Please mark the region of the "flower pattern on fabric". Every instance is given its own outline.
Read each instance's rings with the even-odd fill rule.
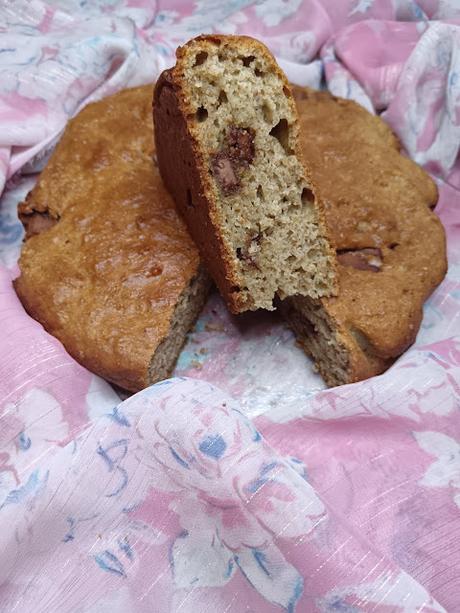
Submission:
[[[424,610],[434,613],[446,613],[445,609],[433,600],[426,590],[418,584],[414,583],[413,579],[405,573],[394,575],[386,572],[377,580],[350,587],[335,589],[318,602],[319,610],[325,613],[333,613],[337,611],[344,613],[359,613],[364,610],[370,610],[370,604],[375,611],[377,607],[389,607],[396,608],[403,613],[411,613]]]
[[[426,471],[419,483],[424,486],[428,487],[443,488],[451,487],[454,491],[453,499],[456,505],[460,508],[460,443],[445,434],[438,432],[423,431],[413,433],[420,447],[427,453],[436,458]]]
[[[228,582],[237,570],[268,600],[287,608],[301,596],[302,576],[287,560],[273,540],[273,534],[288,539],[308,534],[327,517],[324,506],[311,487],[290,463],[274,457],[250,422],[239,413],[237,405],[224,396],[219,403],[219,396],[212,387],[203,385],[201,400],[193,402],[192,415],[178,408],[178,395],[184,399],[180,404],[184,404],[191,382],[175,383],[174,394],[169,395],[165,383],[159,389],[163,397],[152,425],[145,421],[139,423],[138,429],[155,459],[180,493],[170,507],[178,516],[182,530],[171,549],[175,586],[182,588],[221,586]],[[171,402],[178,416],[172,429],[170,420]]]
[[[454,2],[401,0],[287,0],[182,1],[112,0],[16,1],[0,5],[0,190],[6,187],[0,203],[0,406],[0,609],[44,612],[215,611],[374,611],[456,610],[460,571],[460,559],[450,539],[459,526],[458,413],[460,394],[460,235],[458,219],[460,95],[459,8]],[[121,403],[115,390],[71,360],[60,344],[24,313],[11,285],[23,236],[15,208],[33,184],[69,118],[90,102],[125,87],[153,81],[174,61],[175,47],[203,31],[255,35],[268,45],[291,80],[318,88],[323,82],[332,93],[356,100],[370,111],[383,114],[407,150],[437,180],[440,196],[437,211],[447,231],[449,266],[447,278],[428,301],[418,340],[382,377],[327,391],[288,331],[272,312],[233,319],[217,296],[212,297],[181,356],[176,372],[195,379],[165,381]]]
[[[303,0],[268,0],[264,2],[256,5],[255,10],[256,16],[261,19],[262,23],[269,27],[279,26],[283,21],[297,12]]]
[[[65,611],[71,611],[82,597],[86,611],[113,585],[120,589],[119,581],[137,581],[148,559],[157,559],[168,587],[164,594],[166,611],[168,597],[193,598],[201,590],[231,587],[238,579],[267,604],[289,611],[303,610],[302,599],[310,599],[301,565],[307,555],[328,561],[327,542],[338,552],[343,548],[343,539],[321,499],[305,478],[305,468],[297,458],[277,456],[232,399],[207,383],[186,379],[174,379],[157,384],[102,413],[90,427],[66,445],[67,429],[59,406],[51,396],[32,390],[16,405],[7,406],[9,432],[19,432],[11,440],[8,455],[11,467],[20,474],[20,485],[9,489],[0,508],[0,521],[15,522],[16,533],[1,532],[2,551],[8,554],[8,564],[2,567],[1,576],[30,581],[29,567],[14,562],[32,551],[54,586],[72,579],[72,587],[67,589]],[[417,593],[431,604],[432,600],[418,583],[407,576],[402,583],[383,581],[381,603],[394,604],[398,594]],[[40,472],[34,466],[21,464],[20,456],[41,442],[46,431],[56,443],[41,455]],[[33,598],[54,597],[47,582],[37,584]],[[40,406],[47,421],[36,425],[33,407]],[[355,588],[354,594],[364,594],[372,602],[370,586]],[[97,581],[88,584],[87,565],[92,566]],[[369,563],[375,568],[375,555],[368,550]],[[33,595],[22,594],[26,609]],[[334,592],[331,602],[336,602],[339,592]],[[354,555],[361,556],[358,543]],[[55,518],[49,526],[50,512]],[[69,559],[76,562],[62,566]],[[345,542],[355,539],[349,534]]]
[[[32,389],[17,406],[6,406],[11,431],[21,429],[12,441],[2,474],[11,464],[11,472],[21,475],[21,482],[8,489],[6,481],[0,512],[0,521],[6,521],[5,513],[14,506],[19,540],[15,543],[8,532],[1,533],[6,552],[54,548],[57,556],[99,533],[90,556],[101,571],[110,577],[129,578],[138,566],[139,543],[155,547],[170,546],[171,571],[175,589],[223,586],[239,573],[268,601],[293,611],[303,591],[303,579],[297,568],[285,558],[278,541],[306,537],[327,518],[324,505],[303,477],[299,464],[276,456],[232,400],[211,386],[190,380],[165,381],[126,401],[110,414],[100,417],[92,428],[64,447],[43,449],[44,434],[56,442],[65,440],[67,430],[59,408],[51,396]],[[168,495],[167,515],[156,519],[161,528],[136,517],[151,487]],[[27,526],[38,525],[52,499],[62,509],[46,544],[34,529],[31,534]],[[41,455],[42,470],[38,471],[22,463],[21,456],[35,446]],[[43,409],[43,419],[36,422],[32,407],[35,402]],[[180,531],[166,526],[165,517],[171,526],[171,514],[175,514]]]

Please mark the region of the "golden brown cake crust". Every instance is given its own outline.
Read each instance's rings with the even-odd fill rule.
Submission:
[[[166,186],[174,198],[178,209],[190,227],[196,228],[193,233],[194,241],[203,257],[207,268],[220,290],[223,296],[228,296],[227,305],[236,314],[242,306],[238,300],[238,294],[232,292],[237,282],[231,267],[228,263],[228,257],[222,239],[213,222],[213,211],[209,209],[211,199],[206,186],[203,190],[195,171],[195,165],[200,166],[200,157],[197,145],[189,135],[185,117],[188,113],[183,97],[179,95],[172,69],[161,73],[155,87],[153,109],[155,117],[155,136],[156,146],[162,148],[162,176]],[[188,207],[193,209],[193,215],[189,215]],[[201,159],[201,166],[204,167],[204,163]],[[160,132],[163,136],[160,142]],[[177,52],[179,56],[181,47]],[[192,201],[192,190],[194,195]]]
[[[274,72],[284,83],[285,94],[295,113],[295,104],[288,81],[265,45],[248,36],[209,35],[198,37],[176,50],[177,62],[174,67],[163,72],[156,85],[154,96],[154,116],[156,144],[161,153],[159,165],[163,179],[184,218],[199,249],[207,268],[217,285],[230,311],[236,314],[252,307],[240,293],[239,286],[240,281],[235,267],[234,254],[229,253],[222,237],[220,212],[216,206],[209,176],[210,172],[209,165],[203,157],[193,125],[196,113],[184,93],[183,83],[186,79],[184,67],[187,54],[205,53],[215,46],[238,45],[243,55],[264,56],[272,66]],[[318,215],[324,230],[324,215],[321,202],[316,201]],[[336,275],[333,251],[328,247],[332,276]],[[299,144],[295,152],[299,159],[303,159]],[[328,295],[336,293],[336,281]]]
[[[27,311],[64,344],[69,353],[85,366],[124,388],[135,391],[149,385],[148,368],[152,355],[168,334],[176,303],[198,272],[199,254],[162,183],[154,159],[151,107],[153,89],[151,85],[125,91],[88,106],[70,123],[36,186],[18,210],[29,237],[24,244],[19,264],[22,275],[15,281],[15,287]]]
[[[398,140],[387,125],[354,102],[335,98],[328,93],[295,87],[294,91],[300,116],[304,154],[310,166],[314,182],[325,207],[326,220],[339,256],[339,293],[337,297],[321,300],[323,307],[336,326],[342,342],[349,349],[350,365],[346,382],[353,382],[381,373],[414,341],[421,322],[423,303],[444,277],[447,269],[445,234],[440,220],[432,211],[437,201],[437,186],[422,168],[400,153]],[[322,371],[323,378],[330,383],[329,372]]]

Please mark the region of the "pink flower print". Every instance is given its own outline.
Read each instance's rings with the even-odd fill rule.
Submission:
[[[159,465],[176,489],[176,496],[169,506],[178,516],[182,531],[172,546],[171,555],[175,586],[182,589],[221,586],[228,582],[237,570],[270,602],[292,610],[303,592],[302,576],[285,558],[275,543],[276,537],[294,538],[308,533],[327,516],[322,503],[296,467],[295,471],[289,462],[276,456],[252,425],[237,409],[236,403],[208,384],[191,380],[175,380],[174,395],[168,391],[168,384],[144,395],[151,401],[159,396],[155,411],[149,411],[137,425],[137,429],[151,455],[149,463]]]

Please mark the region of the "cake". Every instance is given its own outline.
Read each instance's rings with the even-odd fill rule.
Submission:
[[[316,298],[333,295],[336,290],[336,267],[334,254],[328,240],[322,205],[300,150],[298,117],[290,86],[268,49],[260,42],[245,36],[208,35],[195,38],[176,51],[177,59],[174,67],[162,73],[155,87],[154,108],[155,139],[160,172],[199,249],[204,262],[231,311],[237,313],[258,308],[273,309],[274,299],[300,295]]]
[[[444,277],[447,269],[445,234],[442,224],[433,210],[437,201],[437,186],[424,170],[400,152],[400,144],[390,128],[378,117],[372,115],[356,103],[304,88],[294,88],[300,118],[303,153],[308,162],[319,198],[323,201],[327,225],[337,253],[339,289],[337,297],[314,299],[306,297],[290,297],[282,303],[281,308],[301,344],[312,358],[327,384],[332,386],[354,382],[382,373],[414,342],[422,320],[424,302]]]
[[[19,263],[21,273],[15,282],[15,288],[26,310],[51,334],[60,340],[70,355],[87,368],[123,388],[136,391],[165,378],[171,373],[188,331],[198,316],[211,283],[201,264],[199,254],[162,181],[156,164],[152,128],[151,104],[153,89],[150,85],[124,91],[89,105],[71,120],[36,185],[19,208],[19,215],[25,227],[26,237]]]

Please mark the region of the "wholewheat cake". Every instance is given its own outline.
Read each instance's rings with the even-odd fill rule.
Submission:
[[[15,282],[15,288],[26,310],[63,344],[69,353],[84,366],[125,389],[136,391],[166,377],[171,373],[187,333],[201,310],[211,281],[201,266],[199,254],[162,182],[154,160],[151,107],[153,87],[148,86],[124,91],[89,105],[71,121],[35,187],[19,207],[19,214],[27,232],[19,263],[21,274]]]
[[[336,269],[334,253],[329,244],[323,217],[323,208],[299,149],[299,128],[296,108],[289,84],[269,51],[262,43],[248,37],[211,35],[196,38],[177,50],[177,65],[162,74],[155,88],[154,116],[156,145],[159,168],[164,181],[186,222],[208,268],[233,314],[259,308],[273,309],[273,300],[298,294],[315,298],[332,295],[336,289]]]
[[[445,234],[442,224],[433,210],[437,201],[437,187],[425,171],[400,152],[399,142],[388,126],[356,103],[304,88],[294,88],[301,123],[303,152],[309,163],[318,194],[323,203],[329,231],[337,251],[339,279],[339,291],[336,297],[314,300],[307,297],[291,297],[282,304],[283,312],[307,353],[312,356],[326,383],[331,386],[354,382],[382,373],[414,342],[422,320],[424,301],[444,278],[447,268]]]

